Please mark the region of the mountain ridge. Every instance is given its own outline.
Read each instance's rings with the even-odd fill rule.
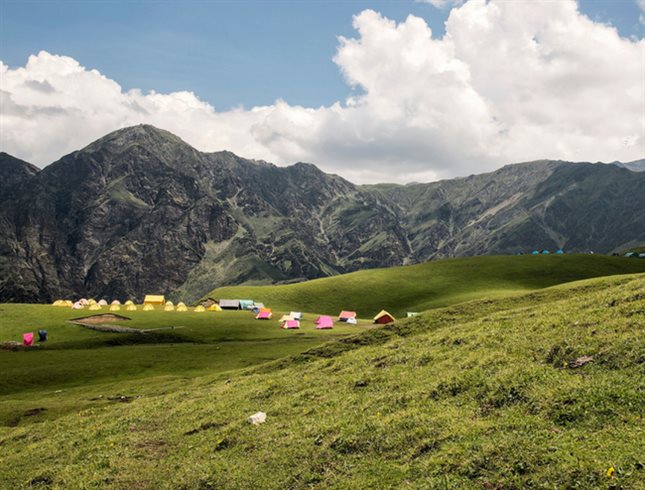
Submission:
[[[298,162],[285,168],[260,160],[247,160],[227,151],[202,153],[173,134],[146,124],[117,130],[40,170],[8,155],[0,154],[0,173],[15,165],[20,169],[14,185],[0,187],[0,222],[7,231],[0,240],[0,301],[50,301],[56,297],[82,295],[128,297],[155,291],[192,300],[218,286],[244,283],[261,284],[308,279],[363,269],[415,263],[442,257],[526,252],[536,248],[566,248],[573,251],[609,252],[645,242],[645,202],[637,190],[645,188],[645,175],[614,166],[544,160],[510,165],[489,173],[423,184],[356,185],[339,176],[327,174],[311,163]]]

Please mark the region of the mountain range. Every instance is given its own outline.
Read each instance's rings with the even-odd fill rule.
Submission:
[[[50,301],[58,297],[85,296],[140,299],[145,293],[162,293],[191,302],[217,286],[242,283],[255,284],[296,281],[363,269],[417,263],[437,258],[469,255],[526,253],[536,249],[564,249],[571,252],[612,252],[645,243],[645,175],[642,162],[603,164],[539,161],[505,166],[495,172],[424,184],[355,185],[338,176],[327,174],[308,162],[281,167],[262,161],[244,159],[226,151],[201,153],[174,135],[146,124],[116,131],[42,169],[0,152],[0,301],[29,302]]]

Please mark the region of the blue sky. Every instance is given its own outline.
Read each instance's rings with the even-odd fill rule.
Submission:
[[[58,1],[0,0],[0,59],[11,67],[23,65],[29,55],[45,50],[51,53],[70,56],[87,68],[94,68],[126,89],[137,88],[165,93],[180,90],[192,91],[219,111],[242,105],[246,107],[270,104],[281,97],[292,105],[316,107],[344,99],[352,93],[332,59],[337,50],[337,35],[353,37],[352,16],[369,7],[398,22],[412,14],[424,18],[436,36],[443,35],[448,9],[438,9],[429,4],[405,0],[385,1],[180,1]],[[635,0],[579,0],[579,10],[593,20],[613,24],[624,37],[643,37],[643,27],[639,22],[639,9]]]

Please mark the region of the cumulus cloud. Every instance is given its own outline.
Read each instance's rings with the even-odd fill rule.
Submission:
[[[30,57],[24,67],[10,68],[0,62],[0,143],[3,150],[42,166],[115,129],[144,122],[172,131],[202,151],[228,149],[242,156],[286,164],[305,160],[357,182],[430,180],[490,170],[506,163],[544,158],[593,161],[634,160],[645,157],[645,106],[642,69],[645,41],[621,38],[613,27],[594,22],[579,12],[575,1],[521,2],[471,0],[451,10],[443,38],[435,38],[424,20],[413,15],[398,24],[369,9],[354,17],[355,38],[340,37],[335,62],[349,85],[360,88],[361,94],[325,107],[307,108],[279,100],[272,105],[219,112],[191,92],[159,93],[125,89],[96,70],[85,68],[72,58],[41,52]]]
[[[437,8],[442,9],[446,8],[449,6],[461,5],[466,0],[416,0],[417,3],[427,3],[432,5]]]

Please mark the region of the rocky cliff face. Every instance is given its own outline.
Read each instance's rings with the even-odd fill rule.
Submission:
[[[140,297],[147,292],[169,293],[190,300],[219,285],[247,282],[266,283],[312,278],[370,267],[380,267],[422,261],[441,256],[525,251],[537,247],[565,247],[571,250],[593,249],[602,252],[645,240],[644,198],[645,173],[637,174],[615,166],[545,162],[509,166],[490,174],[428,184],[356,186],[338,176],[328,175],[309,164],[299,163],[289,167],[277,167],[265,162],[246,160],[228,152],[201,153],[168,132],[144,125],[117,131],[39,171],[30,164],[0,153],[0,226],[0,301],[49,301],[60,296]]]

